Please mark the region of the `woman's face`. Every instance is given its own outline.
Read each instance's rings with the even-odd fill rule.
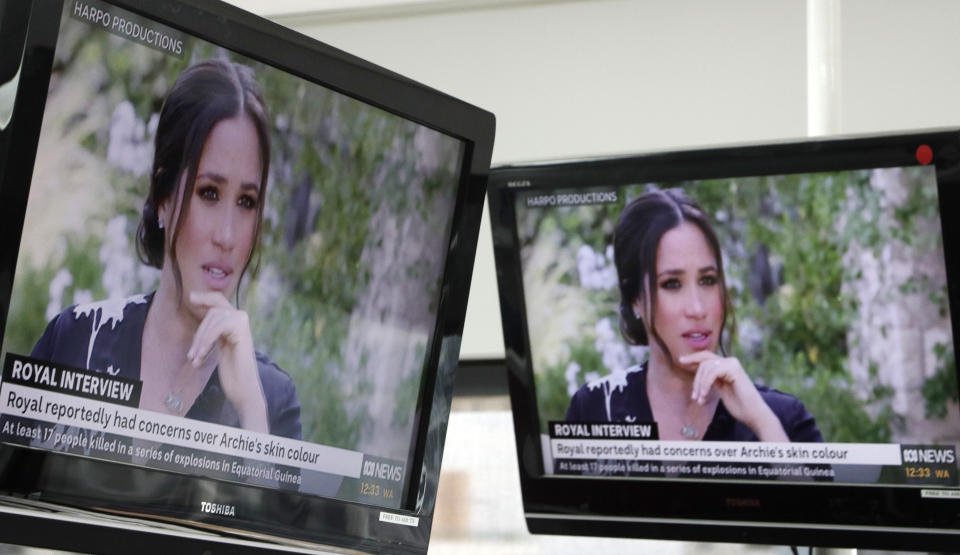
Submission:
[[[252,121],[245,115],[219,121],[213,128],[204,143],[199,162],[188,213],[176,239],[176,255],[183,285],[184,304],[190,307],[189,296],[191,292],[217,291],[229,299],[233,296],[251,253],[257,224],[260,195],[261,164],[258,134]],[[170,221],[164,210],[160,213],[169,229],[175,229],[177,219],[182,212],[178,206]]]
[[[705,350],[717,351],[724,314],[720,276],[716,257],[703,233],[695,224],[684,222],[663,235],[657,248],[656,261],[657,275],[653,277],[652,287],[656,287],[656,305],[654,309],[654,323],[655,329],[672,356],[675,365],[679,356]],[[649,309],[638,302],[634,307],[638,314],[649,315]],[[696,370],[697,365],[693,364],[689,369]],[[652,341],[650,346],[655,348],[656,342]]]

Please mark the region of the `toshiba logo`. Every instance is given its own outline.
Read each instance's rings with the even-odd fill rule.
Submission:
[[[235,506],[227,504],[222,504],[207,502],[201,502],[201,512],[217,515],[235,517],[236,515],[236,510]]]

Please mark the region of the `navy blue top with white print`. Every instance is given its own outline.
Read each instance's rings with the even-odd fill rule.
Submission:
[[[588,382],[574,394],[566,414],[566,421],[654,422],[646,386],[646,364]],[[823,438],[812,415],[808,412],[801,401],[791,395],[757,384],[758,392],[780,421],[791,442],[822,442]],[[733,418],[720,400],[712,419],[702,439],[706,441],[760,441],[749,427]]]
[[[140,380],[142,336],[147,313],[153,298],[153,293],[116,300],[109,300],[69,307],[52,319],[31,353],[32,357],[56,363],[74,366],[135,380]],[[293,381],[286,373],[261,353],[256,353],[257,367],[267,406],[270,434],[301,440],[300,404]],[[187,414],[188,418],[240,428],[240,417],[226,398],[215,370]]]

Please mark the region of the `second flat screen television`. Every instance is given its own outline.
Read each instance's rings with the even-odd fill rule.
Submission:
[[[496,168],[491,181],[490,207],[525,510],[530,530],[540,532],[778,543],[944,549],[960,540],[958,449],[960,434],[955,347],[958,336],[958,225],[951,215],[960,197],[960,135],[946,132],[692,151]]]

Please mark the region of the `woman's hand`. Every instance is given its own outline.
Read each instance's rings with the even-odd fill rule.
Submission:
[[[733,417],[753,430],[761,441],[782,442],[790,441],[779,420],[763,399],[737,359],[733,357],[724,358],[706,350],[687,355],[679,356],[678,361],[682,364],[698,364],[698,369],[693,381],[691,398],[701,405],[705,404],[712,389],[718,393],[724,405]]]
[[[237,411],[244,429],[268,433],[269,429],[266,403],[259,377],[247,313],[237,309],[221,294],[216,292],[190,292],[189,299],[194,306],[206,309],[206,313],[196,331],[187,356],[195,367],[199,367],[206,361],[219,366],[219,378],[226,397]]]

